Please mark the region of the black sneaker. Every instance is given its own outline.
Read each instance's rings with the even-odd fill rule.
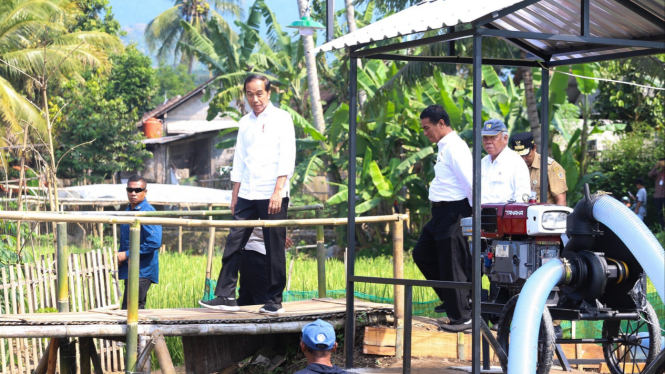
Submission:
[[[435,307],[434,310],[435,313],[445,313],[446,311],[445,305],[444,303],[440,304],[440,305]]]
[[[450,324],[444,324],[440,325],[441,329],[447,332],[461,332],[466,331],[472,329],[472,321],[470,318],[469,320],[461,322],[462,323],[456,322],[452,322],[452,320]]]
[[[563,337],[563,333],[562,329],[560,325],[556,325],[558,326],[554,326],[554,331],[556,340],[557,339],[562,339]]]
[[[237,302],[235,298],[217,297],[216,298],[208,301],[199,301],[198,304],[206,308],[218,310],[231,311],[238,311],[239,309]]]
[[[281,304],[276,304],[268,303],[259,309],[259,312],[262,313],[271,315],[275,315],[280,313],[284,313],[285,311]]]

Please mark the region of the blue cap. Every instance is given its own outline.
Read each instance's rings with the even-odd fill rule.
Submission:
[[[302,329],[302,340],[306,346],[314,350],[323,351],[331,350],[334,346],[336,337],[333,327],[330,323],[317,319],[317,320],[306,325]]]
[[[482,136],[493,136],[498,134],[502,132],[507,132],[507,129],[505,125],[501,120],[495,119],[490,119],[484,123],[481,133]]]

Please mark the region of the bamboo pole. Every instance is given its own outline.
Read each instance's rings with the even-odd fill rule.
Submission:
[[[92,370],[91,369],[91,357],[90,353],[91,349],[94,349],[94,345],[91,338],[83,338],[79,340],[80,344],[79,343],[80,355],[80,374],[91,374]]]
[[[289,227],[326,225],[331,226],[347,225],[347,218],[296,219],[288,220],[245,220],[241,221],[227,220],[216,220],[210,221],[206,220],[148,217],[91,216],[69,215],[54,213],[42,213],[7,211],[0,211],[0,219],[32,221],[77,223],[94,223],[101,222],[111,224],[133,224],[137,222],[142,225],[182,226],[187,227],[213,227],[220,228],[243,227]],[[369,223],[392,222],[403,220],[406,216],[402,214],[393,215],[358,217],[354,220],[356,224]]]
[[[403,352],[404,326],[404,286],[398,285],[394,285],[394,307],[396,331],[396,340],[395,344],[396,350],[396,358],[402,358]],[[403,244],[404,240],[403,235],[403,220],[392,222],[393,250],[393,277],[396,279],[404,279],[403,249]]]
[[[67,224],[63,222],[59,222],[57,225],[57,273],[58,295],[58,312],[63,313],[69,312],[69,291],[68,286],[67,251],[66,247],[67,243]]]
[[[325,262],[326,252],[325,254],[324,237],[324,229],[323,225],[316,225],[317,247],[317,264],[318,286],[318,298],[326,298],[326,283]],[[322,219],[322,209],[316,209],[315,214],[317,219]]]
[[[179,226],[178,229],[178,253],[181,254],[182,254],[182,242],[183,230],[182,226]],[[180,211],[182,208],[182,207],[180,204],[179,207]]]
[[[21,211],[23,210],[23,186],[25,175],[25,159],[26,145],[28,136],[28,132],[29,126],[26,125],[24,131],[23,144],[20,157],[21,158],[20,167],[20,173],[18,195],[18,210]],[[16,249],[17,254],[20,256],[21,252],[21,223],[19,220],[17,223],[16,244],[17,248]]]
[[[56,366],[57,354],[60,341],[60,338],[51,338],[49,348],[47,367],[47,374],[55,374]]]
[[[208,204],[208,210],[189,210],[167,211],[73,211],[61,212],[62,214],[71,215],[102,216],[141,217],[174,217],[197,216],[207,217],[216,216],[232,215],[231,209],[221,210],[212,210],[213,204]],[[315,205],[310,205],[289,207],[288,212],[299,212],[304,211],[319,210],[324,209],[322,205],[319,204]]]
[[[207,279],[211,279],[212,268],[213,264],[214,246],[215,232],[215,228],[210,226],[209,231],[209,239],[207,255],[206,278]],[[212,221],[212,216],[210,216],[208,220]],[[210,206],[209,209],[212,210],[212,206]]]
[[[311,321],[303,321],[276,322],[266,323],[194,324],[181,325],[177,324],[144,324],[138,325],[137,334],[150,334],[159,329],[165,336],[204,336],[227,335],[258,335],[301,332],[302,328]],[[7,338],[30,337],[53,337],[57,338],[74,337],[123,337],[128,336],[129,327],[125,324],[111,324],[107,325],[96,324],[92,325],[24,325],[20,326],[0,325],[0,337]],[[370,323],[393,323],[393,318],[385,314],[357,321],[359,327]],[[345,323],[344,318],[326,320],[336,328],[344,327]]]
[[[172,362],[164,337],[161,331],[157,330],[151,335],[155,342],[155,346],[154,348],[161,370],[162,374],[175,374],[175,369]]]
[[[127,325],[126,348],[126,361],[125,370],[127,374],[131,374],[136,371],[138,334],[138,314],[139,280],[140,240],[140,224],[137,219],[130,227],[129,250],[129,273],[127,285],[128,288],[127,293],[128,297],[127,308]]]

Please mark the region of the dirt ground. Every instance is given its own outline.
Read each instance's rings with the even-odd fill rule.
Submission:
[[[403,372],[403,361],[391,356],[363,355],[363,346],[364,330],[361,328],[357,330],[354,354],[354,369],[347,370],[349,374],[397,374]],[[466,372],[453,367],[470,367],[471,361],[462,361],[454,359],[423,357],[412,357],[411,364],[411,372],[415,374],[458,374]],[[301,352],[295,356],[287,355],[287,361],[271,373],[290,374],[306,367],[306,360]],[[413,331],[423,330],[434,331],[439,330],[439,320],[425,317],[413,317]],[[264,370],[257,370],[250,365],[244,365],[240,370],[224,371],[224,374],[236,373],[251,374],[269,374]],[[332,363],[341,367],[344,363],[344,354],[343,349],[339,349],[333,354]],[[185,373],[184,366],[176,367],[176,374]],[[553,368],[550,373],[554,374],[567,373]],[[501,373],[499,366],[492,366],[495,371],[491,373]],[[588,372],[573,370],[572,373],[588,373]],[[153,371],[152,374],[161,374],[161,371]]]

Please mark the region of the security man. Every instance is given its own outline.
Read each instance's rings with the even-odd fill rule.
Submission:
[[[531,190],[536,192],[537,201],[540,201],[540,178],[541,156],[537,151],[537,146],[534,141],[533,136],[530,132],[515,133],[510,142],[510,148],[523,158],[529,168],[531,183]],[[566,206],[566,193],[568,189],[566,183],[566,173],[559,163],[548,156],[548,184],[547,201],[548,203]]]

